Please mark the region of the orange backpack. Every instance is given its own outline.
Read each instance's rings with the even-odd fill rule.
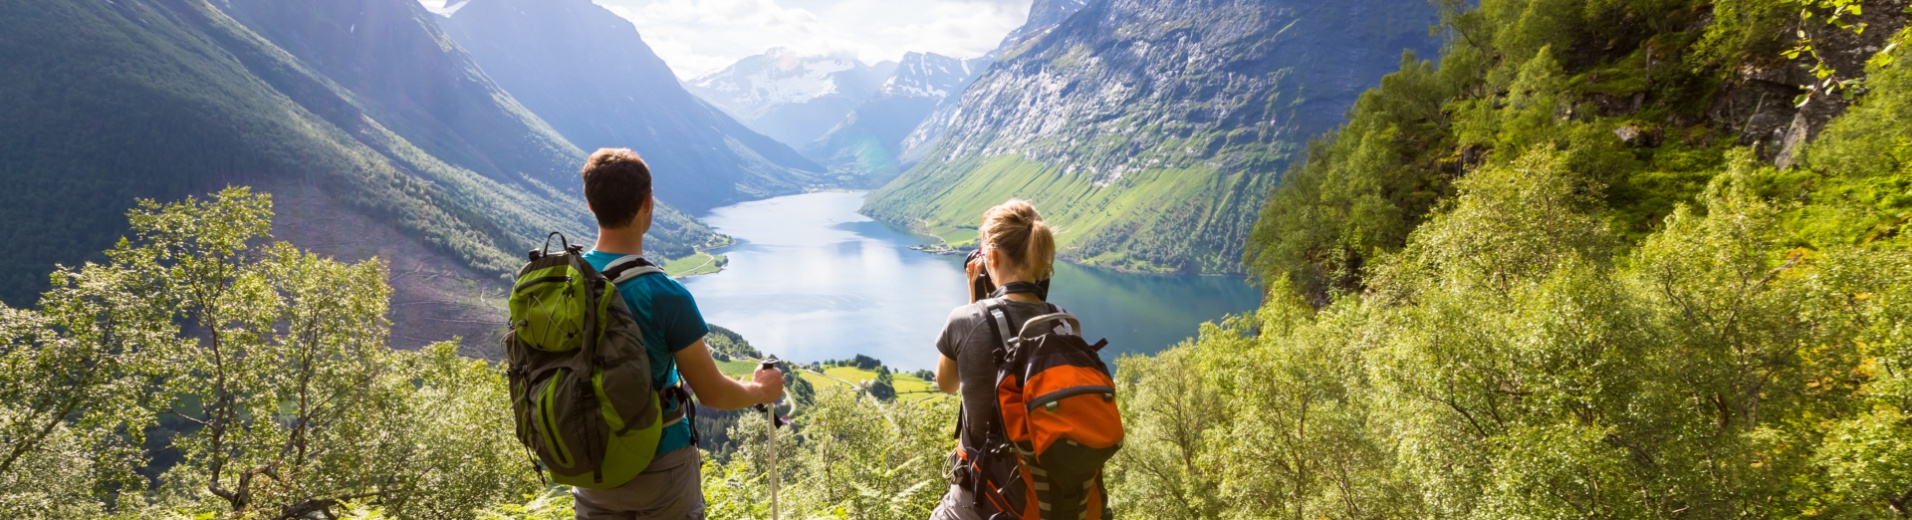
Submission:
[[[1050,313],[1027,320],[1021,329],[1013,329],[999,301],[985,304],[991,327],[1002,340],[995,354],[997,365],[997,415],[982,446],[959,448],[954,474],[958,483],[975,493],[979,513],[990,520],[1078,520],[1111,518],[1101,477],[1102,466],[1120,449],[1124,435],[1112,377],[1097,353],[1108,343],[1105,339],[1089,345],[1079,334],[1079,320],[1050,304]]]

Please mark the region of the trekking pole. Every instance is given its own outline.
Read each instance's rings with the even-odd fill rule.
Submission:
[[[768,405],[761,404],[756,405],[756,409],[765,411],[769,420],[768,436],[769,446],[769,476],[768,480],[771,499],[770,503],[772,515],[772,520],[780,520],[778,500],[779,484],[779,477],[777,469],[778,455],[778,447],[776,437],[776,431],[786,423],[776,413],[777,403],[773,402]],[[780,369],[777,365],[781,362],[773,355],[763,360],[760,365],[760,369]]]

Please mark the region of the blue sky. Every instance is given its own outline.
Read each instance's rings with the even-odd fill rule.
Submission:
[[[867,62],[899,59],[905,52],[924,51],[965,58],[979,56],[995,48],[1002,38],[1025,21],[1031,0],[593,0],[635,23],[648,44],[685,80],[723,68],[740,59],[780,46],[806,54],[849,52]]]

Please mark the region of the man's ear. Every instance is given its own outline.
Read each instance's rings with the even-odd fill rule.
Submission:
[[[654,193],[652,194],[647,194],[639,209],[640,213],[653,213],[655,209],[655,202]]]

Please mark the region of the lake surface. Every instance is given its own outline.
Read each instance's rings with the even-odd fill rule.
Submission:
[[[860,215],[865,192],[822,192],[759,200],[715,209],[703,219],[717,231],[737,238],[738,244],[715,252],[729,256],[725,271],[684,280],[709,323],[735,330],[759,349],[793,361],[808,362],[868,355],[905,370],[933,368],[938,355],[933,345],[951,309],[967,303],[960,256],[923,253],[906,248],[937,241]],[[1110,338],[1104,357],[1112,361],[1122,353],[1154,353],[1194,335],[1202,322],[1252,310],[1259,305],[1259,291],[1240,278],[1130,274],[1058,262],[1050,300],[1080,317],[1088,339]]]

